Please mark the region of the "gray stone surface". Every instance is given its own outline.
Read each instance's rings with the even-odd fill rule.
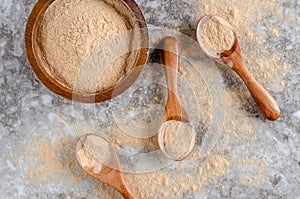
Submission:
[[[55,179],[50,171],[48,180],[39,181],[39,176],[30,176],[30,169],[36,160],[30,158],[30,151],[26,151],[37,142],[45,140],[52,143],[64,136],[72,136],[72,143],[80,134],[88,132],[76,127],[88,127],[92,129],[101,130],[102,134],[109,133],[115,125],[114,114],[122,98],[91,106],[71,102],[54,95],[39,82],[33,73],[27,61],[24,49],[24,31],[27,18],[36,0],[19,1],[15,0],[0,0],[0,83],[1,87],[0,102],[0,198],[98,198],[93,190],[97,187],[96,182],[88,177],[81,181],[72,180],[68,174],[63,172]],[[300,194],[300,64],[300,32],[299,28],[300,6],[298,0],[280,0],[280,11],[286,15],[294,15],[298,21],[291,23],[288,18],[279,27],[282,34],[277,38],[266,36],[266,48],[272,51],[286,52],[279,58],[291,66],[286,75],[282,80],[286,82],[286,87],[280,91],[273,90],[271,85],[266,85],[278,101],[282,110],[282,117],[277,122],[270,122],[263,119],[255,108],[248,108],[256,105],[251,101],[243,110],[237,109],[236,118],[230,118],[230,110],[226,112],[226,122],[246,116],[248,124],[255,130],[254,139],[250,143],[247,139],[236,142],[227,142],[222,149],[222,153],[230,153],[231,159],[237,159],[242,156],[263,163],[266,157],[269,165],[258,168],[232,162],[226,172],[226,176],[207,186],[200,191],[184,193],[180,198],[299,198]],[[159,26],[171,28],[176,27],[183,27],[186,33],[192,35],[195,29],[194,25],[197,20],[192,14],[195,8],[189,1],[173,0],[139,0],[138,2],[144,12],[149,23]],[[148,96],[158,95],[156,107],[163,108],[165,91],[152,85],[138,90],[138,85],[136,96]],[[227,71],[223,71],[224,85],[228,92],[240,87],[240,81],[229,75]],[[246,176],[250,176],[251,171],[261,175],[262,184],[241,183]],[[267,23],[277,24],[272,18],[266,18],[255,28],[262,33]],[[73,153],[60,154],[59,158],[68,159]],[[144,107],[143,103],[150,103],[137,97],[136,101],[144,101],[135,106]],[[81,176],[75,164],[73,164],[75,176]],[[141,112],[142,117],[147,121],[147,113]],[[149,69],[151,73],[156,74]]]

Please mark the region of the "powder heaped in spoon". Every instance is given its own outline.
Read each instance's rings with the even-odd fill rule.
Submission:
[[[230,50],[232,47],[235,41],[235,36],[234,32],[231,27],[226,24],[222,19],[218,17],[212,16],[203,25],[201,34],[203,43],[209,48],[216,51],[221,51]]]
[[[78,151],[77,152],[81,166],[85,168],[93,168],[93,172],[96,174],[100,173],[103,165],[111,166],[113,159],[113,154],[111,150],[110,149],[109,143],[100,137],[89,135],[83,144],[82,148]]]
[[[165,122],[162,126],[159,133],[163,133],[163,142],[166,153],[176,159],[179,159],[189,153],[190,151],[193,147],[195,131],[194,127],[189,123],[179,121],[171,120],[172,121]]]

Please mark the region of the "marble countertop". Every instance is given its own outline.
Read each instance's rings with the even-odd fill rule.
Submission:
[[[113,113],[118,105],[118,101],[114,100],[91,106],[71,102],[55,95],[41,84],[36,77],[28,64],[24,48],[24,31],[28,16],[36,1],[32,0],[19,1],[15,0],[2,0],[0,4],[0,83],[1,87],[0,104],[0,198],[95,198],[99,197],[95,192],[97,185],[92,179],[84,177],[77,168],[69,172],[65,172],[65,167],[75,167],[74,162],[57,164],[51,163],[51,158],[64,160],[72,157],[72,148],[68,143],[73,143],[80,134],[90,132],[90,127],[109,133],[115,125]],[[262,165],[256,173],[258,177],[248,178],[249,172],[241,161],[239,166],[232,162],[225,175],[220,177],[200,190],[177,198],[299,198],[300,194],[300,66],[300,23],[300,5],[298,0],[279,0],[279,11],[286,16],[294,16],[294,21],[290,22],[288,17],[279,26],[280,36],[271,38],[265,35],[265,44],[267,49],[278,53],[280,60],[287,65],[286,74],[276,77],[286,86],[278,90],[270,84],[265,84],[277,100],[281,108],[281,117],[277,122],[266,121],[258,112],[253,101],[243,103],[244,98],[237,100],[239,104],[235,107],[231,106],[232,110],[226,110],[224,134],[231,121],[230,114],[234,113],[236,118],[244,118],[240,128],[236,128],[235,132],[240,136],[235,136],[236,141],[228,141],[219,150],[223,153],[230,154],[231,158],[242,157],[245,162],[254,160]],[[171,28],[178,28],[185,33],[195,31],[195,25],[198,16],[193,14],[194,6],[192,2],[177,0],[138,0],[148,22],[155,26]],[[226,80],[228,72],[222,72],[226,97],[244,90],[242,83],[233,76]],[[254,29],[258,32],[264,32],[268,25],[266,21],[271,24],[277,24],[276,20],[266,18]],[[57,155],[51,152],[51,146],[65,149],[65,153]],[[245,139],[242,135],[250,128],[253,133]],[[36,159],[42,161],[41,165],[36,164]],[[243,179],[248,179],[249,183],[243,183]],[[224,140],[227,136],[220,136]]]

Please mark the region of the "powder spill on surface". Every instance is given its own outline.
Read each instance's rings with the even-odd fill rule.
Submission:
[[[242,86],[238,88],[234,87],[227,92],[226,98],[227,114],[230,115],[225,124],[224,131],[224,136],[218,145],[215,151],[223,151],[226,145],[231,147],[227,155],[221,154],[211,154],[207,156],[206,160],[195,165],[195,161],[199,155],[192,154],[191,158],[185,160],[191,168],[193,175],[189,175],[187,168],[183,173],[181,168],[187,165],[176,164],[168,168],[156,172],[140,174],[125,174],[125,180],[131,190],[138,196],[142,198],[184,198],[179,195],[185,193],[189,190],[195,191],[203,189],[211,184],[222,185],[222,180],[228,177],[234,184],[242,182],[245,185],[261,187],[265,182],[269,180],[265,172],[268,168],[268,164],[271,160],[266,160],[261,157],[261,153],[255,153],[252,151],[249,158],[245,157],[248,152],[247,147],[256,143],[266,145],[265,140],[256,139],[256,132],[259,126],[253,126],[253,121],[258,122],[258,125],[263,125],[255,117],[251,102],[247,100],[250,96],[247,90],[242,90]],[[259,1],[260,0],[248,1],[226,0],[224,1],[205,0],[191,2],[198,2],[199,8],[199,15],[198,19],[205,14],[214,14],[219,15],[230,22],[239,35],[242,49],[244,53],[246,63],[255,76],[265,85],[278,84],[284,76],[288,66],[278,59],[278,55],[264,49],[265,36],[257,35],[254,30],[254,24],[261,19],[264,13],[277,13],[277,1],[273,0]],[[157,143],[151,139],[144,140],[134,139],[129,136],[122,136],[116,129],[111,136],[109,140],[113,140],[119,145],[126,144],[135,146],[139,148],[147,148],[147,142],[151,142],[151,149],[157,149]],[[94,189],[98,195],[107,198],[122,198],[118,193],[108,186],[101,183],[99,188]],[[35,176],[30,179],[39,179],[38,175],[41,171],[45,171],[45,164],[41,164],[41,169],[36,171]],[[51,154],[52,149],[48,149],[42,153],[33,153],[32,156],[37,157],[41,154]],[[54,177],[60,175],[53,171]],[[69,166],[64,168],[69,171]],[[276,87],[271,89],[278,91]],[[190,76],[191,82],[194,77]],[[245,141],[248,143],[241,146]],[[252,117],[248,116],[250,111]],[[237,172],[233,174],[227,172]],[[259,145],[256,150],[259,151]],[[191,161],[193,165],[190,166]],[[248,173],[245,171],[252,171]]]
[[[219,177],[224,176],[226,169],[230,166],[228,160],[220,155],[212,154],[208,156],[207,160],[203,162],[194,168],[186,169],[184,173],[179,167],[179,164],[173,168],[166,168],[159,171],[138,174],[130,173],[124,173],[124,178],[127,185],[130,190],[139,198],[158,198],[163,199],[178,198],[182,198],[182,194],[191,191],[195,192],[200,190],[206,186],[214,182]],[[100,189],[97,190],[96,194],[102,197],[109,199],[122,199],[122,196],[116,191],[108,187],[104,184],[102,184]]]
[[[200,190],[207,185],[213,182],[216,178],[221,176],[225,174],[225,171],[229,164],[228,160],[220,155],[212,154],[208,156],[207,160],[203,162],[194,168],[190,170],[186,168],[186,172],[182,172],[179,168],[167,168],[157,172],[141,174],[125,174],[125,179],[128,186],[131,190],[136,190],[137,197],[144,198],[172,198],[179,197],[183,193],[189,190],[196,191]]]
[[[247,158],[234,160],[234,162],[223,154],[207,154],[206,159],[201,163],[196,157],[205,155],[198,151],[194,151],[192,155],[188,159],[181,163],[177,163],[173,164],[169,167],[153,172],[137,174],[133,173],[124,173],[125,182],[135,195],[141,198],[163,198],[168,199],[181,197],[181,194],[189,190],[196,192],[213,183],[220,177],[226,177],[226,169],[234,164],[250,165],[254,172],[249,174],[245,179],[244,183],[256,185],[264,182],[263,170],[258,168],[257,164],[262,165],[262,168],[266,168],[266,164]],[[22,156],[30,162],[33,158],[38,160],[28,171],[29,178],[33,184],[46,182],[44,181],[52,182],[63,179],[72,183],[77,182],[82,182],[87,177],[77,164],[75,160],[74,149],[75,144],[72,138],[68,137],[65,137],[52,143],[48,141],[36,141],[32,146],[28,147],[26,151]],[[94,181],[93,187],[95,187],[95,194],[108,199],[113,199],[122,198],[119,193],[107,185]],[[68,158],[65,161],[64,157]],[[102,159],[102,154],[100,154]]]
[[[23,153],[19,154],[15,154],[15,161],[29,161],[31,166],[27,170],[29,179],[34,186],[52,180],[59,179],[63,176],[69,176],[63,180],[69,180],[69,183],[72,183],[84,180],[88,176],[81,172],[75,158],[74,159],[75,143],[71,137],[67,136],[53,142],[53,143],[47,140],[39,141],[39,139],[33,139],[33,143],[26,148]]]
[[[262,1],[258,0],[250,1],[226,0],[222,1],[208,0],[197,1],[193,0],[192,2],[200,8],[196,14],[196,18],[200,19],[204,15],[216,15],[221,17],[230,23],[238,36],[245,63],[255,78],[258,79],[261,84],[269,90],[273,92],[279,92],[283,90],[285,86],[283,80],[290,66],[286,64],[284,59],[279,59],[284,52],[279,52],[276,50],[267,49],[267,39],[276,38],[280,36],[279,28],[278,24],[281,24],[284,20],[283,14],[279,9],[279,0],[268,0]],[[258,31],[258,27],[264,25],[263,20],[269,17],[269,13],[272,13],[272,18],[276,18],[277,22],[276,24],[267,24],[269,35],[264,34],[260,31]]]
[[[194,146],[195,135],[195,131],[192,125],[189,123],[178,121],[170,120],[172,121],[165,122],[162,126],[159,131],[163,136],[163,143],[164,149],[167,154],[175,159],[179,159],[182,157],[187,155],[191,150]]]
[[[112,52],[102,52],[101,57],[94,63],[89,62],[84,65],[86,60],[100,44],[123,32],[134,28],[137,24],[132,19],[132,15],[126,8],[119,3],[118,6],[108,4],[116,1],[109,1],[101,0],[97,1],[93,0],[75,0],[71,1],[61,0],[55,0],[48,8],[45,13],[39,28],[38,35],[38,50],[40,50],[40,56],[47,72],[58,81],[69,88],[78,90],[82,92],[93,92],[113,87],[133,64],[135,59],[134,55],[130,53],[119,55],[115,58]],[[134,38],[129,33],[125,39],[119,42],[118,47],[126,49],[127,53]],[[108,60],[110,65],[106,66],[101,60]],[[113,45],[111,40],[107,45]],[[100,72],[95,74],[95,70]]]
[[[202,29],[201,33],[197,34],[201,34],[203,42],[207,47],[216,51],[222,51],[229,50],[231,49],[233,45],[235,40],[235,36],[233,31],[231,27],[224,23],[223,20],[218,17],[212,16],[204,23]]]

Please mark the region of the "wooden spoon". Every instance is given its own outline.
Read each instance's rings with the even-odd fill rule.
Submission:
[[[130,191],[126,185],[122,174],[120,170],[120,167],[118,158],[116,153],[111,144],[104,138],[96,135],[88,134],[90,135],[85,135],[79,138],[76,145],[76,157],[77,161],[83,170],[89,175],[113,187],[119,192],[120,192],[125,199],[137,199]],[[85,142],[89,136],[93,136],[98,139],[100,138],[107,142],[113,155],[112,164],[112,168],[107,166],[103,165],[101,170],[100,173],[94,173],[94,169],[92,168],[83,167],[79,156],[78,153],[83,147],[85,143]]]
[[[224,64],[228,66],[241,77],[250,92],[262,114],[268,119],[273,121],[278,119],[280,115],[280,109],[277,103],[274,98],[270,95],[268,91],[264,88],[257,82],[249,71],[245,66],[243,60],[241,51],[240,46],[237,35],[233,30],[233,29],[227,21],[222,18],[215,16],[210,15],[206,15],[200,19],[197,29],[197,35],[198,41],[203,51],[210,57],[219,63]],[[235,37],[235,41],[231,49],[229,50],[218,52],[211,49],[205,45],[202,39],[202,30],[203,26],[211,17],[215,17],[221,22],[230,27],[234,33]]]
[[[180,60],[178,41],[175,37],[166,37],[164,41],[164,45],[163,58],[164,68],[168,90],[168,96],[163,120],[163,124],[167,122],[172,120],[185,122],[191,124],[189,116],[181,105],[178,99],[177,76],[179,68],[179,64]],[[167,153],[164,146],[164,137],[163,133],[159,130],[158,138],[159,144],[162,151],[167,157],[176,161],[180,161],[183,160],[190,154],[194,147],[196,139],[196,134],[194,130],[191,142],[191,146],[185,154],[179,158],[178,157],[174,157]]]

